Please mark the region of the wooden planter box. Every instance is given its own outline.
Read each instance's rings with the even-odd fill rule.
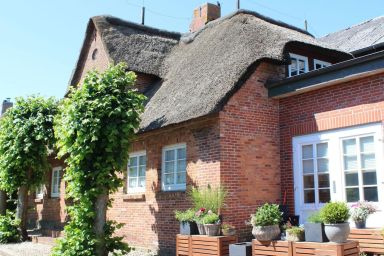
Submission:
[[[384,254],[384,240],[382,235],[382,231],[379,229],[375,229],[368,228],[364,229],[351,229],[351,234],[350,232],[349,239],[351,240],[358,241],[359,243],[359,248],[361,252],[371,253],[376,254]]]
[[[349,241],[343,244],[329,243],[303,242],[274,241],[268,242],[261,242],[253,239],[252,246],[252,255],[255,256],[358,256],[359,254],[358,246],[358,242],[354,241]]]
[[[341,244],[331,243],[327,243],[305,242],[296,242],[292,244],[292,255],[296,256],[315,256],[319,255],[324,256],[359,256],[358,242],[354,241],[350,241]]]
[[[292,245],[291,247],[292,242],[284,241],[277,241],[261,242],[255,239],[252,242],[252,255],[255,256],[292,256]]]
[[[198,256],[202,255],[207,256],[229,256],[229,245],[237,242],[237,236],[216,236],[194,235],[191,236],[187,235],[177,235],[176,240],[176,256]]]

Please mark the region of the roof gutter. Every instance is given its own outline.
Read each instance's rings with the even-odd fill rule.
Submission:
[[[277,82],[267,83],[266,86],[268,90],[269,97],[279,99],[306,92],[319,89],[324,87],[365,77],[384,72],[384,50],[376,53],[346,61],[324,68],[316,70],[297,76],[281,80]]]
[[[358,56],[366,52],[373,51],[383,48],[384,48],[384,42],[380,43],[363,48],[350,52],[355,56]]]

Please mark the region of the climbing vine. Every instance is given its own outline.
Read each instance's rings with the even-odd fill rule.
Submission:
[[[121,237],[113,237],[114,231],[122,225],[106,220],[105,216],[107,208],[112,205],[108,195],[115,192],[122,184],[122,180],[119,175],[126,166],[128,159],[128,150],[140,123],[140,115],[144,109],[145,96],[133,88],[137,76],[132,72],[127,72],[125,63],[109,67],[103,74],[93,70],[87,74],[82,85],[72,91],[59,107],[59,114],[55,121],[55,135],[57,139],[58,155],[64,157],[67,165],[64,176],[67,185],[66,194],[74,203],[67,209],[71,220],[65,228],[65,236],[54,249],[53,255],[62,255],[67,256],[78,255],[106,255],[110,252],[127,252],[130,248],[123,242]]]
[[[17,98],[14,106],[7,110],[6,114],[0,119],[0,188],[11,194],[17,190],[18,195],[17,212],[16,217],[21,220],[21,229],[23,237],[26,238],[26,212],[28,191],[32,188],[42,183],[49,166],[47,157],[49,148],[51,148],[54,142],[53,121],[57,111],[57,101],[53,98],[45,98],[38,96],[32,96],[25,98]]]

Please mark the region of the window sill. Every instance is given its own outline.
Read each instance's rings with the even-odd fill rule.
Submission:
[[[184,199],[186,194],[186,191],[184,190],[180,190],[178,191],[160,191],[156,193],[156,198],[159,199],[163,200],[180,199]]]
[[[37,198],[33,200],[35,201],[34,202],[37,204],[42,204],[44,199],[42,198]]]
[[[127,194],[123,195],[123,201],[127,202],[132,201],[145,201],[145,194],[143,193],[141,194]]]

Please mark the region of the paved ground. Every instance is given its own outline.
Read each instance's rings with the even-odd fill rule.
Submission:
[[[0,255],[3,256],[49,256],[52,246],[48,245],[32,243],[33,242],[22,242],[24,243],[14,244],[1,244],[0,247]],[[126,256],[155,256],[156,254],[147,251],[139,250],[135,250],[130,253]]]

